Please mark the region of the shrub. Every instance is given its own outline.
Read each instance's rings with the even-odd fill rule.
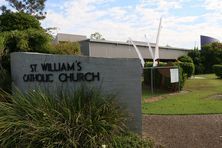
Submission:
[[[153,62],[145,62],[144,68],[145,67],[153,67]],[[158,68],[159,67],[166,66],[168,64],[164,62],[159,62]]]
[[[1,64],[0,67],[0,89],[1,89],[5,91],[10,92],[11,88],[11,78],[9,73],[7,72],[9,71],[7,71],[1,67]]]
[[[204,65],[201,63],[196,64],[194,63],[195,68],[195,72],[193,72],[197,75],[198,74],[203,74],[204,72]]]
[[[80,46],[78,42],[63,42],[55,45],[54,44],[52,48],[53,48],[51,52],[50,50],[50,53],[61,54],[77,55],[81,54],[80,53]]]
[[[182,56],[178,58],[179,64],[182,69],[183,69],[183,73],[184,73],[188,76],[186,77],[191,77],[194,73],[195,67],[193,63],[193,60],[188,56]]]
[[[220,78],[222,78],[222,65],[213,65],[213,69],[216,76]]]
[[[0,37],[0,56],[2,56],[4,47],[4,39],[1,35]]]
[[[179,72],[180,86],[180,90],[182,90],[185,84],[187,77],[187,75],[184,71],[179,62],[176,62],[172,63],[172,65],[180,67],[179,68]]]
[[[191,77],[194,73],[194,71],[195,67],[193,63],[181,62],[179,62],[180,67],[184,70],[182,71],[188,76],[186,77]]]
[[[113,143],[120,145],[126,144],[127,138],[125,139],[123,134],[125,130],[126,115],[113,99],[113,95],[105,96],[95,89],[87,89],[81,88],[76,91],[74,95],[69,97],[63,93],[59,96],[51,96],[39,91],[35,91],[24,94],[18,92],[8,97],[11,99],[11,103],[4,102],[0,102],[0,143],[1,147],[101,147],[101,145],[113,145]],[[136,144],[137,138],[132,138],[136,141],[132,144]],[[139,144],[144,142],[138,140]],[[123,136],[123,137],[118,138],[118,136]]]
[[[180,56],[178,59],[179,61],[189,63],[193,63],[193,61],[191,57],[184,55],[185,56]]]
[[[110,147],[121,148],[153,148],[155,145],[153,141],[149,139],[142,139],[136,135],[132,133],[125,133],[127,134],[122,134],[124,135],[114,137],[114,141]]]

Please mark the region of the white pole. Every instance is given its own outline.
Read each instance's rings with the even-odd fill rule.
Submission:
[[[154,58],[154,56],[153,51],[151,47],[150,43],[146,35],[145,36],[149,50],[150,54],[152,58],[153,60]]]
[[[160,33],[162,26],[161,27],[162,22],[162,18],[161,16],[158,30],[156,41],[155,52],[154,60],[153,61],[153,65],[154,67],[157,66],[157,61],[155,61],[159,59],[159,39]]]
[[[139,50],[130,37],[129,40],[132,44],[141,62],[142,67],[144,68],[145,63],[143,58]]]

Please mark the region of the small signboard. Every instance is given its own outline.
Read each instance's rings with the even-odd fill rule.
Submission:
[[[170,69],[170,71],[171,83],[175,83],[179,82],[179,70],[177,69]]]

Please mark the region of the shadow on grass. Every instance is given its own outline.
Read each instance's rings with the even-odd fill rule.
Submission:
[[[143,101],[145,99],[149,99],[150,98],[159,96],[164,95],[171,93],[171,92],[165,90],[155,89],[155,87],[152,93],[151,88],[152,87],[145,85],[143,82],[142,84],[142,95]]]

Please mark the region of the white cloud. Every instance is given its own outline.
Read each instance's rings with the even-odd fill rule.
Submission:
[[[144,0],[139,2],[133,6],[126,6],[122,7],[118,6],[106,7],[102,6],[107,5],[114,0],[81,0],[75,1],[71,0],[67,0],[63,5],[59,5],[64,11],[55,11],[54,9],[48,10],[47,19],[43,22],[44,26],[53,27],[58,27],[60,32],[89,35],[98,31],[108,40],[119,40],[126,41],[130,37],[136,40],[145,40],[143,35],[148,34],[151,42],[155,42],[158,25],[160,16],[164,16],[163,21],[163,28],[161,33],[160,42],[161,45],[167,45],[186,48],[193,48],[195,44],[199,44],[199,37],[201,34],[212,35],[213,37],[220,38],[219,35],[222,34],[222,29],[220,23],[222,20],[221,14],[214,11],[209,13],[209,11],[202,15],[198,16],[176,16],[170,13],[170,10],[175,9],[183,9],[183,4],[185,0]],[[206,3],[211,1],[205,0]]]
[[[218,10],[222,12],[221,10],[222,6],[222,1],[220,0],[205,0],[203,4],[203,7],[207,9],[208,10],[218,11]]]
[[[114,7],[110,9],[109,12],[110,16],[114,18],[115,19],[120,19],[124,18],[127,14],[127,10],[120,7]]]
[[[4,0],[0,0],[0,5],[5,5],[6,3],[6,1]]]
[[[151,6],[158,8],[156,9],[167,11],[165,10],[174,9],[181,8],[182,6],[182,4],[183,0],[143,0],[141,4],[144,6],[149,6],[153,5]]]

